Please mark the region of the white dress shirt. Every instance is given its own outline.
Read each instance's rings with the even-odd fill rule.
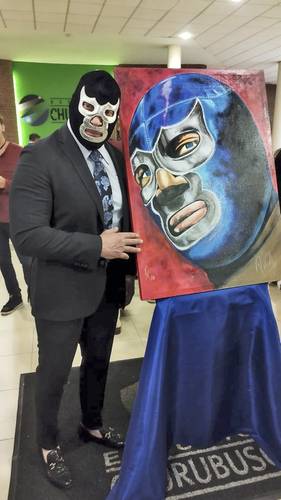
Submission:
[[[119,180],[113,163],[111,158],[104,145],[97,149],[101,153],[103,160],[103,164],[108,175],[112,190],[113,214],[113,227],[119,227],[122,216],[122,195]],[[67,122],[67,126],[74,139],[79,147],[84,158],[92,175],[93,175],[93,162],[89,158],[92,150],[89,150],[80,143],[74,134],[71,127],[69,119]]]

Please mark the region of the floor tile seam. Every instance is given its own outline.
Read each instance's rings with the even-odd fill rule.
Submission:
[[[141,326],[137,326],[137,322],[136,324],[133,318],[132,321],[134,325],[134,327],[137,332],[138,336],[142,339],[144,337],[140,337],[140,335],[138,331],[140,327]],[[146,337],[148,337],[148,331],[149,333],[150,324],[147,329]]]
[[[144,340],[140,338],[136,338],[138,339],[132,340],[129,342],[128,342],[125,340],[118,339],[118,341],[114,342],[114,347],[115,349],[119,347],[127,347],[129,348],[131,343],[133,346],[137,343],[141,343],[141,345],[144,341]]]
[[[4,439],[0,439],[0,443],[4,441],[12,441],[10,442],[14,441],[14,438],[2,438]]]
[[[0,357],[0,361],[1,359],[1,358],[5,358],[10,357],[24,355],[28,355],[33,354],[31,353],[35,351],[28,350],[28,351],[21,352],[17,352],[9,354],[2,354],[1,352]]]
[[[9,389],[0,389],[0,393],[3,392],[7,392],[11,390]],[[15,390],[19,390],[17,389],[12,389]]]

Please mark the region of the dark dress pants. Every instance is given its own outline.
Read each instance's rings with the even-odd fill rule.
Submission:
[[[58,414],[64,386],[67,381],[78,343],[80,343],[82,359],[80,370],[80,399],[82,415],[82,422],[88,429],[97,429],[102,427],[102,411],[104,400],[105,387],[115,329],[118,313],[118,308],[115,304],[109,303],[104,298],[96,311],[90,317],[69,321],[52,321],[35,318],[38,338],[39,360],[37,371],[36,391],[37,437],[39,448],[52,449],[58,445]]]
[[[0,270],[3,276],[6,288],[10,296],[11,295],[20,295],[21,291],[19,285],[14,268],[12,262],[10,249],[9,242],[10,237],[9,230],[9,223],[0,223]]]

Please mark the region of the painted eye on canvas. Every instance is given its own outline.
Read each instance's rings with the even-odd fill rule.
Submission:
[[[193,152],[198,146],[200,142],[200,134],[196,131],[187,131],[175,137],[168,145],[166,150],[168,155],[174,158],[181,158],[186,156]]]
[[[138,166],[135,172],[135,178],[137,182],[141,187],[142,188],[146,186],[150,181],[151,177],[151,172],[148,166],[144,164],[142,164]]]

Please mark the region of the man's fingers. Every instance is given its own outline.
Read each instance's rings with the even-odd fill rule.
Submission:
[[[140,235],[138,233],[128,232],[121,232],[123,233],[119,233],[124,237],[127,239],[127,238],[131,238],[135,239],[136,238],[140,238]]]
[[[120,258],[124,260],[128,260],[129,259],[129,255],[125,253],[122,253],[120,256]]]
[[[142,244],[143,242],[144,241],[139,238],[125,238],[124,240],[124,244],[127,245],[133,245]]]
[[[134,246],[130,246],[126,245],[124,248],[125,253],[126,252],[133,253],[137,253],[141,252],[141,249]]]
[[[142,250],[137,246],[142,244],[143,242],[138,233],[128,232],[119,232],[118,228],[115,227],[108,230],[106,230],[101,234],[102,238],[102,251],[101,255],[105,258],[110,260],[113,259],[118,259],[129,260],[129,254],[135,254],[140,252]]]

